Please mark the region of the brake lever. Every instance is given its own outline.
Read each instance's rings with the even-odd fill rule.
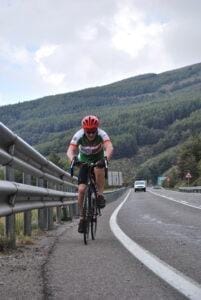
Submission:
[[[74,165],[75,159],[73,159],[70,166],[70,172],[72,178],[74,175]]]
[[[105,179],[108,179],[108,161],[106,157],[105,160]]]

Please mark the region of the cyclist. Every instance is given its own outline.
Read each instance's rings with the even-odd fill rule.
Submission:
[[[112,143],[107,133],[99,127],[100,123],[99,118],[93,115],[89,115],[85,117],[81,121],[82,128],[74,134],[67,151],[67,156],[71,163],[74,158],[74,160],[76,165],[80,166],[78,178],[78,204],[80,212],[80,220],[78,228],[78,232],[83,233],[83,203],[87,182],[87,166],[80,164],[81,163],[97,163],[97,167],[94,168],[98,193],[97,205],[101,208],[105,208],[105,199],[103,195],[105,180],[105,159],[109,161],[112,155],[113,149]]]

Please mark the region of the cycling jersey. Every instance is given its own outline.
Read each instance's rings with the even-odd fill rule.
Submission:
[[[104,156],[104,148],[103,146],[105,142],[110,141],[110,139],[107,133],[103,130],[99,128],[98,127],[97,133],[93,141],[89,141],[86,136],[83,129],[80,129],[80,130],[76,132],[71,141],[70,144],[75,146],[78,147],[79,151],[78,158],[81,162],[85,162],[89,163],[91,162],[95,162],[103,158]]]

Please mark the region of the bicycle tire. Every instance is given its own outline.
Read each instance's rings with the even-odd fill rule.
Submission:
[[[84,231],[83,235],[84,239],[84,244],[87,245],[88,244],[89,236],[89,232],[90,228],[89,230],[90,223],[88,219],[87,218],[84,222]]]
[[[96,192],[94,187],[91,187],[90,189],[90,193],[89,198],[90,196],[91,210],[92,214],[91,215],[91,236],[92,240],[95,240],[97,228],[97,207],[96,202],[97,204],[96,199],[97,197]]]
[[[84,201],[83,211],[84,227],[83,237],[84,239],[84,244],[86,245],[88,244],[90,227],[89,210],[90,210],[89,205],[88,191],[86,191]]]

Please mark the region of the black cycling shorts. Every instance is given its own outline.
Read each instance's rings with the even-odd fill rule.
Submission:
[[[78,185],[81,184],[86,184],[87,186],[88,180],[88,166],[81,166],[80,171],[79,169],[78,180]],[[99,167],[95,167],[97,168],[100,168],[101,169],[105,167],[103,166]]]
[[[88,166],[82,166],[79,171],[78,178],[78,185],[81,184],[86,184],[87,186],[88,180]]]

